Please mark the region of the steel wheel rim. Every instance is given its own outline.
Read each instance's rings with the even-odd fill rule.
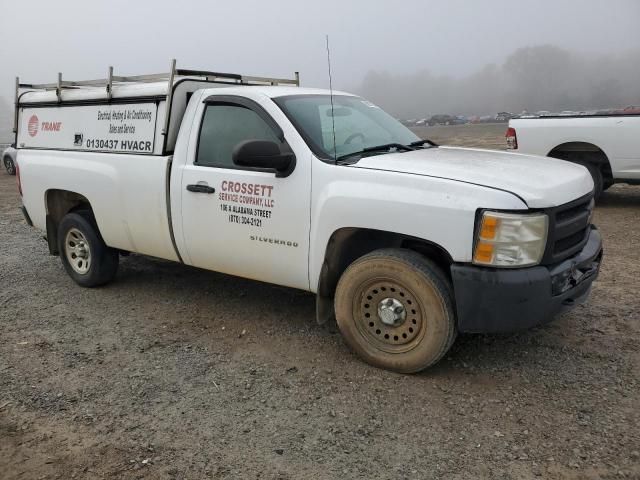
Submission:
[[[91,265],[91,252],[88,241],[83,233],[76,228],[72,228],[67,233],[65,237],[65,253],[69,264],[76,273],[83,274],[87,273]]]
[[[411,350],[417,346],[424,337],[427,326],[427,320],[424,308],[413,291],[395,279],[385,278],[376,278],[367,281],[360,285],[355,293],[353,304],[353,317],[358,331],[369,344],[382,351],[389,353],[403,353]],[[402,304],[405,310],[404,319],[400,319],[393,325],[384,322],[378,313],[382,302],[393,299]]]

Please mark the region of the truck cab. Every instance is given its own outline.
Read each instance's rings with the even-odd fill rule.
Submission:
[[[320,323],[335,319],[347,343],[369,364],[401,372],[416,372],[436,363],[450,347],[458,332],[499,332],[528,328],[550,320],[555,314],[585,300],[599,269],[602,253],[600,233],[592,224],[593,182],[584,168],[552,159],[484,150],[443,147],[418,137],[372,102],[348,93],[302,88],[292,81],[286,85],[258,85],[247,82],[207,84],[214,74],[198,77],[193,71],[178,83],[173,66],[164,97],[157,86],[122,85],[105,100],[99,90],[63,92],[56,103],[52,93],[28,87],[16,111],[21,193],[27,220],[46,232],[50,253],[60,256],[67,272],[80,286],[95,287],[115,278],[120,254],[130,252],[159,257],[210,270],[309,291],[316,294],[316,317]],[[29,131],[42,131],[43,122],[61,122],[59,131],[46,130],[36,147]],[[131,142],[150,146],[139,152]],[[147,93],[134,102],[136,89]]]

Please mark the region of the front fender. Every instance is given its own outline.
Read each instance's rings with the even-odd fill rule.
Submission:
[[[523,201],[509,192],[452,180],[404,173],[361,169],[354,167],[322,164],[314,169],[309,265],[311,290],[317,292],[318,283],[329,240],[334,232],[343,228],[364,228],[396,233],[425,240],[441,247],[456,262],[471,262],[475,219],[478,208],[492,208],[518,210],[527,208]]]

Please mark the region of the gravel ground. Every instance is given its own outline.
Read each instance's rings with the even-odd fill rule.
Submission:
[[[81,289],[64,272],[59,260],[47,254],[46,243],[21,218],[14,178],[1,173],[0,182],[0,479],[140,478],[391,479],[482,478],[509,479],[551,478],[588,479],[640,478],[640,299],[638,295],[640,254],[640,187],[616,186],[606,193],[595,214],[605,240],[605,261],[589,302],[542,328],[513,335],[459,337],[450,353],[435,368],[414,376],[399,375],[369,367],[348,351],[333,327],[318,327],[314,321],[314,298],[311,294],[208,272],[138,255],[123,258],[116,282],[99,289]]]
[[[453,145],[465,147],[476,147],[490,149],[505,149],[506,145],[505,134],[508,126],[507,123],[485,123],[483,124],[469,124],[454,126],[413,127],[412,129],[416,134],[422,138],[427,138],[439,144],[446,145]]]

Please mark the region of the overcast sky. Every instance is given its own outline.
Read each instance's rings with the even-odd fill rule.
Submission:
[[[262,75],[289,76],[298,69],[305,86],[323,86],[327,84],[325,33],[330,35],[335,86],[345,89],[358,84],[366,72],[373,69],[407,73],[426,68],[437,74],[466,75],[491,62],[499,63],[519,46],[551,44],[579,52],[615,53],[640,47],[640,0],[465,0],[383,0],[261,1],[257,0],[227,1],[132,1],[0,0],[0,95],[12,99],[13,78],[18,74],[26,81],[55,81],[57,71],[62,71],[66,78],[95,78],[104,76],[108,65],[114,65],[117,73],[136,74],[167,70],[170,58],[177,57],[179,66]]]

